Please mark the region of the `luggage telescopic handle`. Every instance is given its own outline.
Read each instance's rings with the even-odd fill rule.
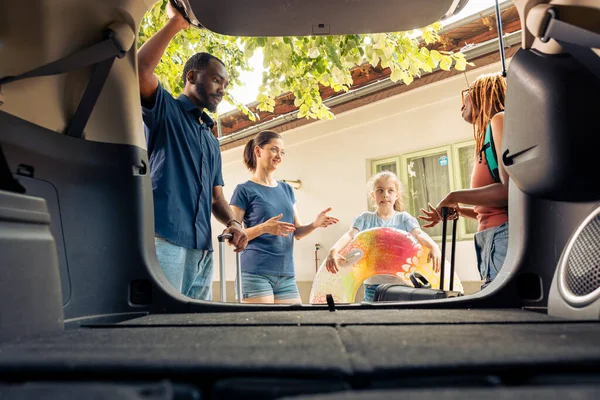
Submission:
[[[225,262],[224,257],[225,241],[233,238],[233,234],[229,233],[225,233],[218,236],[220,256],[220,277],[221,297],[221,301],[224,302],[226,301],[226,292],[225,269]],[[241,267],[240,254],[239,251],[236,255],[236,270],[237,282],[238,302],[242,304],[242,284]]]
[[[440,278],[439,283],[439,290],[444,290],[445,268],[446,244],[446,237],[447,219],[449,210],[446,206],[441,208],[442,222],[442,231],[441,254]]]
[[[457,225],[458,221],[458,215],[457,218],[453,220],[452,235],[452,245],[451,252],[452,250],[450,263],[451,265],[450,274],[449,291],[453,291],[454,289],[455,262],[456,246]]]
[[[446,235],[447,221],[450,211],[448,207],[441,207],[442,221],[442,234],[441,253],[440,284],[439,289],[444,291],[445,267],[446,243]],[[456,239],[457,229],[457,219],[454,219],[453,224],[452,241],[452,245],[450,277],[450,281],[449,290],[453,292],[454,278],[455,256]]]
[[[233,238],[233,235],[229,233],[225,233],[218,236],[218,240],[221,244],[222,243],[226,240],[229,240]]]
[[[243,296],[242,289],[242,284],[241,267],[240,252],[236,253],[236,265],[237,285],[238,299],[238,303],[242,303]]]

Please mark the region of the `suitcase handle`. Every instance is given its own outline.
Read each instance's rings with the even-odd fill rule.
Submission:
[[[409,276],[409,277],[415,288],[431,288],[431,284],[430,283],[423,275],[418,272],[412,272]]]
[[[219,235],[218,238],[219,243],[223,243],[225,240],[229,240],[233,238],[233,234],[229,233],[226,233]]]
[[[225,247],[225,240],[229,240],[233,238],[233,234],[229,233],[225,233],[218,236],[219,248],[220,277],[221,297],[221,302],[226,302],[226,291],[225,268],[225,261],[224,257]],[[242,304],[242,282],[241,269],[240,254],[239,251],[236,255],[236,270],[237,282],[238,302]]]
[[[447,219],[451,210],[447,207],[441,207],[442,221],[442,227],[441,260],[440,279],[440,283],[439,290],[444,290],[445,269],[446,239]],[[451,258],[449,290],[453,292],[454,280],[455,260],[455,256],[457,225],[458,218],[453,220],[452,245],[452,249]]]

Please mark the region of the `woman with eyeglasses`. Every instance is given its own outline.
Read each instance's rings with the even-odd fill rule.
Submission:
[[[479,271],[483,282],[482,289],[496,277],[504,262],[508,245],[508,217],[507,213],[508,197],[508,175],[498,157],[501,153],[506,85],[505,79],[499,74],[486,74],[478,77],[468,89],[463,90],[462,97],[463,101],[461,110],[463,119],[472,125],[476,144],[475,160],[471,178],[471,188],[452,192],[445,196],[435,208],[429,203],[429,210],[421,209],[422,214],[419,218],[429,222],[424,228],[432,227],[441,221],[441,207],[448,207],[454,210],[451,217],[457,219],[458,215],[478,220],[478,231],[475,235],[475,246]]]
[[[253,173],[250,180],[236,186],[231,201],[231,207],[236,219],[243,222],[249,242],[241,257],[243,303],[302,303],[295,279],[293,252],[293,240],[303,238],[319,227],[325,227],[337,223],[338,219],[328,215],[332,208],[327,208],[318,214],[312,223],[304,225],[300,222],[294,192],[290,185],[274,178],[274,174],[285,156],[284,143],[280,135],[272,131],[263,131],[246,144],[244,151],[244,164]]]

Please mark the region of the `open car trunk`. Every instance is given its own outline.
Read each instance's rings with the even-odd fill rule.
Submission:
[[[592,68],[561,46],[561,40],[543,38],[550,21],[545,9],[530,12],[539,1],[516,1],[524,25],[523,44],[509,67],[504,154],[511,181],[509,198],[510,246],[503,270],[492,284],[478,294],[450,299],[398,303],[313,306],[226,304],[192,300],[175,292],[167,282],[155,257],[152,191],[141,118],[134,38],[149,1],[45,1],[11,1],[0,4],[0,78],[28,71],[103,40],[106,27],[113,26],[119,52],[81,136],[65,135],[93,70],[90,65],[62,74],[2,84],[0,97],[0,397],[197,398],[278,398],[289,395],[341,392],[326,398],[446,397],[491,397],[598,398],[600,354],[600,284],[584,294],[567,293],[561,282],[569,278],[598,282],[600,236],[597,229],[600,192],[595,172],[600,136],[591,132],[600,103],[597,60],[587,52]],[[455,14],[466,4],[461,1],[217,1],[181,2],[198,25],[229,35],[306,35],[396,31],[417,28]],[[567,23],[576,24],[582,11],[571,13],[556,2]],[[584,3],[584,15],[597,16],[598,1]],[[583,17],[585,30],[593,30],[595,25]]]

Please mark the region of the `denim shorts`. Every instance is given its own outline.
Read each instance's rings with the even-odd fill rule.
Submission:
[[[244,299],[268,296],[274,296],[274,300],[286,300],[300,298],[300,296],[296,282],[295,277],[269,274],[259,274],[242,272],[242,285],[243,297]]]
[[[380,285],[378,284],[364,284],[364,301],[373,302],[376,290],[376,288]]]
[[[475,234],[475,247],[477,258],[478,267],[482,280],[486,283],[490,282],[495,278],[502,267],[506,256],[508,245],[508,221],[502,225],[484,230]]]

